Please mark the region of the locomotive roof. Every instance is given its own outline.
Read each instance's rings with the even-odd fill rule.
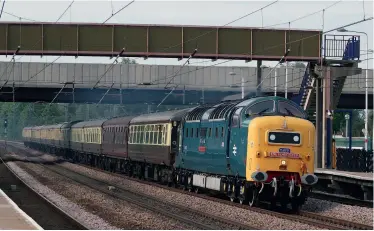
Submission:
[[[130,123],[130,124],[143,123],[162,122],[177,121],[181,121],[185,114],[192,110],[194,108],[189,108],[185,109],[172,111],[167,111],[155,113],[141,115],[133,118]]]
[[[114,125],[124,125],[128,126],[132,118],[134,118],[134,116],[129,116],[125,117],[119,117],[113,118],[108,120],[103,123],[103,127]]]
[[[292,105],[299,106],[292,101],[282,97],[272,96],[256,96],[247,99],[243,99],[237,100],[239,99],[233,98],[236,100],[225,100],[218,104],[214,105],[206,105],[197,107],[190,111],[186,116],[186,120],[189,121],[207,120],[214,119],[222,119],[227,117],[230,113],[230,112],[236,108],[250,106],[251,104],[267,100],[276,100],[274,101],[282,100],[289,101]]]

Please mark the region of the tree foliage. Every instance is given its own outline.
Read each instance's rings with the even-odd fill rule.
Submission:
[[[144,114],[159,111],[179,109],[191,106],[189,105],[176,106],[162,105],[158,108],[155,107],[158,105],[137,104],[139,105],[108,105],[102,104],[98,105],[94,104],[52,104],[50,107],[49,104],[33,103],[12,103],[0,102],[0,138],[5,138],[4,119],[8,119],[7,134],[7,138],[15,140],[22,139],[22,128],[29,126],[36,126],[56,124],[69,121],[84,120],[90,120],[108,118],[123,116]]]
[[[357,137],[361,137],[364,135],[362,131],[364,127],[364,117],[363,110],[352,110],[352,136]],[[346,135],[346,124],[345,115],[348,113],[336,113],[338,112],[334,113],[333,122],[333,132],[336,134],[342,134]]]
[[[137,64],[137,63],[134,59],[126,58],[125,57],[123,58],[122,59],[121,63],[126,64]]]

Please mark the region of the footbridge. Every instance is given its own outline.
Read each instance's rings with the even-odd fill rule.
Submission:
[[[39,101],[50,102],[54,99],[55,103],[90,103],[133,104],[144,103],[159,104],[165,96],[171,92],[173,86],[178,86],[166,99],[163,103],[170,105],[209,103],[215,103],[226,96],[234,94],[240,94],[242,81],[244,86],[244,93],[256,92],[256,86],[262,81],[259,76],[264,80],[261,86],[261,91],[265,94],[274,95],[276,90],[277,95],[285,96],[285,92],[287,88],[287,96],[297,101],[300,94],[300,86],[305,82],[306,68],[288,68],[287,73],[285,67],[277,68],[270,73],[271,68],[243,67],[190,66],[182,67],[169,65],[111,64],[46,63],[18,62],[13,65],[3,61],[0,65],[0,73],[5,73],[0,80],[0,101],[7,101],[32,102]],[[341,99],[338,104],[338,108],[364,108],[365,77],[362,73],[347,77],[342,90]],[[373,76],[373,71],[369,69],[369,75]],[[372,77],[370,77],[370,86],[372,86]],[[97,88],[92,89],[97,82]]]

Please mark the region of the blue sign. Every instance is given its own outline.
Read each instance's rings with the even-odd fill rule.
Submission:
[[[291,152],[289,148],[280,148],[279,151],[281,153],[290,153]]]

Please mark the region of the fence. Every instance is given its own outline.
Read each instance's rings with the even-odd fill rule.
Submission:
[[[372,150],[368,151],[365,150],[353,149],[352,150],[339,148],[336,151],[337,158],[336,161],[336,166],[337,170],[355,172],[373,172],[373,152]]]

